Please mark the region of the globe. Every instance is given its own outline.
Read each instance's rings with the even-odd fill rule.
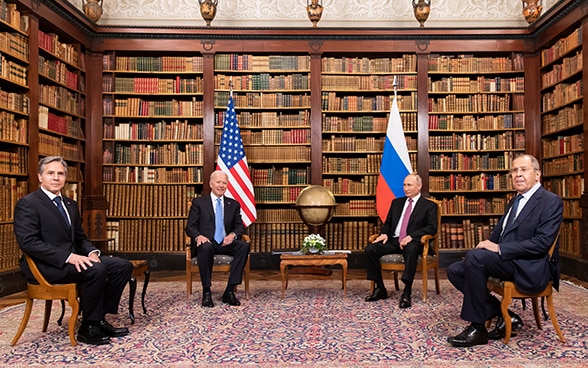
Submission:
[[[303,222],[310,228],[313,233],[318,233],[321,227],[323,227],[332,217],[336,204],[335,197],[329,190],[322,186],[316,185],[311,185],[311,186],[304,188],[299,194],[296,201],[296,207]]]

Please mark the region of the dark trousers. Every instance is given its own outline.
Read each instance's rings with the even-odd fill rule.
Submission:
[[[213,240],[211,242],[202,243],[199,247],[192,247],[196,253],[202,285],[204,287],[211,287],[212,269],[214,263],[213,260],[215,254],[223,254],[233,256],[228,283],[228,285],[236,285],[241,284],[244,269],[250,249],[249,243],[241,240],[236,240],[226,246],[221,246]]]
[[[383,278],[379,258],[388,254],[403,254],[405,262],[405,268],[402,276],[402,280],[406,285],[411,287],[413,282],[417,267],[418,261],[418,257],[422,254],[423,246],[420,242],[414,241],[411,242],[401,249],[399,243],[398,238],[390,238],[387,243],[380,242],[368,244],[365,248],[367,279],[375,281],[378,284],[383,285]]]
[[[94,263],[93,266],[79,272],[76,269],[74,265],[66,264],[67,273],[64,277],[58,280],[48,280],[49,282],[60,283],[74,283],[78,284],[78,291],[80,299],[83,320],[94,322],[102,320],[107,313],[113,314],[117,314],[121,296],[127,283],[130,279],[133,268],[131,263],[128,260],[116,257],[102,256],[99,263]]]
[[[490,276],[505,280],[512,281],[514,273],[514,263],[509,260],[501,260],[500,254],[484,249],[471,249],[466,254],[464,260],[456,262],[450,265],[447,270],[447,276],[451,283],[459,290],[463,293],[463,300],[461,314],[461,318],[469,322],[482,324],[500,313],[500,301],[490,293],[487,287],[487,281]]]

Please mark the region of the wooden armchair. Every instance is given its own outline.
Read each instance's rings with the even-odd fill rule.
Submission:
[[[77,345],[74,329],[79,311],[79,304],[77,290],[77,286],[75,283],[65,284],[50,284],[42,275],[32,258],[25,254],[26,261],[30,269],[38,284],[27,283],[27,290],[25,311],[18,330],[11,343],[12,346],[16,345],[26,327],[31,314],[34,299],[45,300],[45,309],[42,332],[46,332],[47,330],[53,300],[67,300],[72,309],[72,312],[68,322],[68,329],[70,341],[73,346]]]
[[[542,329],[541,321],[538,304],[538,298],[545,298],[547,303],[549,315],[561,342],[566,343],[557,320],[554,308],[553,299],[553,292],[552,281],[549,282],[545,289],[537,293],[522,293],[516,289],[514,282],[508,281],[503,281],[499,279],[490,277],[487,283],[487,288],[498,295],[502,296],[501,306],[501,310],[505,323],[505,330],[504,343],[508,345],[512,330],[512,324],[508,309],[512,299],[524,299],[531,298],[535,320],[538,329]],[[552,256],[560,234],[558,233],[549,251],[550,259]]]
[[[192,274],[199,274],[199,269],[196,257],[193,257],[191,253],[191,240],[186,237],[186,275],[187,297],[189,302],[192,292]],[[233,257],[229,255],[218,255],[214,255],[214,261],[213,272],[230,272]],[[248,255],[244,270],[244,275],[243,279],[245,286],[245,295],[248,300],[249,296],[249,289],[250,267],[250,255]],[[243,235],[241,239],[250,244],[250,239],[248,235]]]
[[[428,278],[428,271],[432,269],[434,273],[436,293],[440,295],[439,274],[439,243],[441,231],[441,202],[428,198],[427,199],[437,203],[438,209],[438,224],[437,233],[433,235],[426,235],[422,236],[421,241],[423,245],[423,252],[418,262],[417,271],[422,272],[422,282],[423,286],[422,299],[425,302],[427,298]],[[382,272],[393,272],[394,278],[395,289],[399,291],[398,272],[404,271],[405,266],[404,259],[402,254],[389,254],[380,258]],[[369,237],[369,243],[374,241],[379,234],[375,234]],[[375,282],[371,281],[371,291],[373,292]]]

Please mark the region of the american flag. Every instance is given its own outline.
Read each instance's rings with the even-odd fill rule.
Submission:
[[[242,220],[245,226],[248,226],[256,220],[256,212],[254,192],[249,170],[235,110],[231,91],[226,112],[223,123],[223,129],[217,161],[217,169],[222,171],[228,174],[229,180],[227,191],[227,195],[233,198],[239,202],[241,206],[241,210]]]

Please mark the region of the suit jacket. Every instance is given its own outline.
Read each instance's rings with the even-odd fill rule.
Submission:
[[[185,231],[190,238],[193,246],[195,245],[195,238],[201,234],[211,240],[214,238],[215,228],[215,216],[211,198],[209,194],[193,199],[189,214]],[[237,237],[236,239],[240,239],[245,232],[245,228],[242,221],[239,202],[231,198],[224,196],[223,200],[224,204],[224,209],[223,207],[225,232],[226,234],[235,233]]]
[[[63,204],[71,219],[71,228],[68,228],[66,221],[54,203],[42,190],[38,189],[19,200],[15,206],[14,215],[14,230],[18,244],[23,252],[29,254],[36,262],[41,272],[49,281],[59,279],[66,274],[65,268],[66,262],[71,253],[87,256],[91,252],[97,250],[88,239],[83,229],[77,202],[67,197],[63,197]],[[20,262],[22,270],[29,281],[34,279],[23,256]]]
[[[437,233],[438,221],[438,209],[437,204],[421,196],[414,206],[411,213],[407,227],[407,235],[409,235],[418,243],[423,235],[431,235]],[[381,234],[387,234],[389,241],[394,236],[394,232],[400,220],[407,197],[401,197],[393,200],[385,222],[382,227]]]
[[[553,279],[553,286],[558,290],[560,273],[558,261],[559,247],[559,241],[550,261],[548,252],[560,228],[563,218],[563,204],[561,198],[541,186],[531,197],[514,221],[513,225],[501,236],[505,215],[501,218],[489,238],[492,242],[499,243],[500,249],[500,255],[503,260],[512,260],[515,266],[514,275],[514,283],[521,292],[538,292],[545,288],[549,280]],[[512,205],[513,200],[509,204],[509,209]]]

